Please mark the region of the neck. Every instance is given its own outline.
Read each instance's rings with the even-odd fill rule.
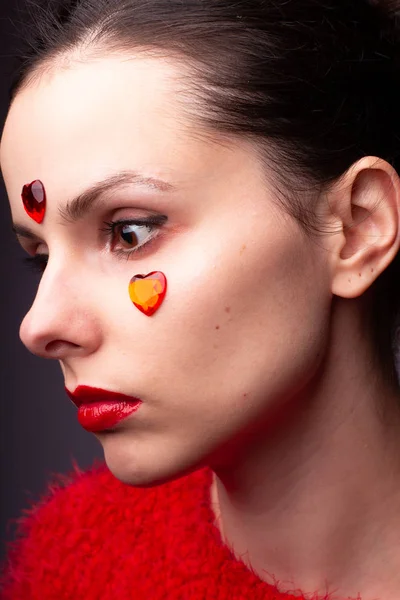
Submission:
[[[274,583],[278,580],[280,591],[301,590],[305,593],[334,594],[330,599],[355,597],[360,593],[362,600],[396,600],[400,587],[398,537],[400,529],[400,420],[399,396],[396,391],[388,387],[372,366],[359,309],[354,301],[338,303],[333,315],[332,330],[326,356],[312,380],[297,398],[287,404],[271,426],[265,425],[263,432],[246,437],[245,452],[237,453],[231,464],[211,465],[215,475],[211,494],[217,523],[224,540],[265,582]]]

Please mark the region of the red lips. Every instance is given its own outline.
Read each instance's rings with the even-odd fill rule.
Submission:
[[[140,399],[123,394],[86,386],[78,386],[73,393],[66,388],[66,392],[69,397],[78,408],[78,418],[79,422],[84,429],[91,432],[98,432],[110,430],[137,410],[142,402]]]

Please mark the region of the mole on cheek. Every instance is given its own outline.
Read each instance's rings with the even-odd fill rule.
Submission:
[[[216,325],[215,329],[218,330],[220,329],[220,326],[218,325]]]
[[[225,306],[225,311],[226,313],[230,313],[231,309],[231,307],[227,306],[226,308]]]

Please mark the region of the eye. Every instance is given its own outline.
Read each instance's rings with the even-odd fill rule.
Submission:
[[[135,220],[124,220],[105,223],[106,228],[102,229],[110,236],[110,243],[112,251],[126,256],[134,252],[138,252],[152,240],[156,237],[158,231],[167,219],[167,217],[161,215]]]
[[[153,232],[155,226],[147,225],[128,224],[124,225],[119,225],[114,229],[115,237],[114,243],[118,244],[122,247],[128,250],[142,246]]]

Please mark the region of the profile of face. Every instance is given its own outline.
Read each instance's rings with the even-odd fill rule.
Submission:
[[[327,254],[306,236],[298,223],[279,206],[272,182],[250,142],[210,132],[206,136],[182,107],[178,66],[164,58],[137,57],[104,56],[101,60],[73,63],[66,68],[50,69],[19,92],[8,115],[1,146],[1,164],[20,243],[29,254],[49,257],[33,304],[20,327],[21,340],[32,353],[60,361],[67,389],[73,392],[78,386],[89,386],[141,398],[140,408],[111,431],[97,432],[109,468],[119,479],[139,486],[170,480],[201,465],[227,464],[270,430],[278,412],[302,391],[313,376],[326,349],[332,295]],[[151,318],[136,309],[129,296],[128,285],[133,275],[164,272],[168,283],[167,296]],[[46,189],[46,215],[39,224],[26,213],[21,198],[22,186],[39,179]]]

